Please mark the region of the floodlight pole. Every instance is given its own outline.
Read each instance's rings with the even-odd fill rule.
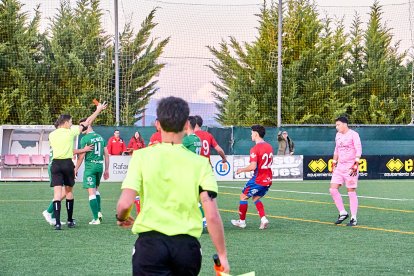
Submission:
[[[283,19],[282,10],[282,0],[279,0],[278,11],[278,66],[277,70],[278,74],[277,98],[277,127],[281,127],[282,118],[281,117],[281,107],[282,85],[282,23]]]
[[[119,86],[120,88],[119,79],[119,41],[118,20],[118,0],[114,0],[114,10],[115,16],[114,14],[115,20],[115,41],[114,39],[115,47],[115,51],[114,55],[115,61],[115,84],[116,102],[115,106],[116,114],[116,126],[119,126],[120,121],[119,98]]]

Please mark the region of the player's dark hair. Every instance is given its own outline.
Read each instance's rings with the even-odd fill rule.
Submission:
[[[264,127],[260,125],[253,125],[251,128],[252,131],[254,131],[258,132],[259,136],[262,138],[265,136],[266,132]]]
[[[188,119],[190,111],[189,107],[187,102],[180,98],[171,96],[171,97],[164,98],[159,101],[158,106],[156,111],[158,120],[159,120],[162,129],[167,132],[172,132],[177,133],[183,131],[185,123]]]
[[[335,119],[335,122],[339,121],[343,123],[349,124],[348,118],[345,116],[339,116],[339,117]]]
[[[85,118],[81,118],[79,121],[79,125],[82,126],[82,130],[81,131],[82,133],[88,129],[88,128],[89,127],[84,124],[81,123],[88,121],[87,120],[86,116]]]
[[[71,120],[72,116],[68,114],[62,114],[62,116],[61,114],[55,123],[56,124],[58,125],[56,126],[61,126],[67,122]]]
[[[199,115],[195,115],[194,117],[196,118],[196,122],[199,127],[202,127],[203,123],[203,120],[201,116]]]
[[[190,116],[189,115],[188,120],[192,129],[194,129],[197,123],[195,116]]]
[[[55,128],[58,128],[59,127],[58,120],[56,120],[53,125],[54,125]]]

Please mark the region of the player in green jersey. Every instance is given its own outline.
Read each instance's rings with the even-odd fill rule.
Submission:
[[[80,141],[80,148],[90,145],[93,145],[93,150],[89,152],[79,155],[75,169],[75,173],[76,175],[84,159],[85,161],[85,168],[83,178],[83,188],[88,190],[89,198],[89,203],[93,216],[93,220],[88,224],[94,225],[98,225],[102,222],[101,201],[101,197],[98,189],[102,175],[103,173],[104,179],[109,179],[109,154],[106,146],[106,142],[102,136],[93,131],[92,125],[89,125],[87,129],[81,133],[85,134]],[[86,120],[86,118],[80,120],[80,124]],[[105,168],[103,167],[105,162]]]
[[[194,128],[196,124],[196,118],[193,116],[189,116],[188,121],[190,122],[186,131],[186,135],[183,139],[182,142],[185,147],[198,155],[200,155],[201,146],[201,142],[200,138],[196,135],[194,133]]]
[[[182,142],[185,147],[198,155],[200,155],[201,147],[202,147],[200,138],[194,133],[194,129],[196,125],[197,122],[195,116],[189,116],[188,121],[189,122],[188,127],[186,131],[186,135],[183,139]],[[201,203],[198,203],[199,208],[203,218],[202,217],[203,228],[203,232],[204,234],[207,230],[207,224],[203,208],[202,207]]]

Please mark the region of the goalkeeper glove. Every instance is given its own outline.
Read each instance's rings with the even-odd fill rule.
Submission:
[[[332,160],[332,171],[333,173],[336,168],[337,166],[337,160]]]
[[[351,168],[350,167],[350,171],[349,175],[352,176],[356,176],[358,172],[359,162],[360,161],[355,161]]]

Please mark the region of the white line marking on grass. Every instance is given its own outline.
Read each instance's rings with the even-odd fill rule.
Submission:
[[[53,188],[51,187],[49,182],[25,182],[19,183],[1,182],[0,180],[0,187],[3,186],[32,186],[37,185],[43,187],[48,187]]]
[[[348,227],[344,224],[336,225],[335,224],[331,222],[327,222],[316,220],[300,218],[296,218],[285,216],[281,216],[271,215],[267,214],[266,216],[271,218],[303,222],[314,223],[332,226],[333,227]],[[383,232],[396,233],[401,234],[414,235],[414,232],[408,231],[389,229],[359,225],[351,228],[357,229],[361,229],[377,231]],[[221,209],[220,207],[219,211],[223,212],[234,213],[238,213],[238,211],[233,210]],[[257,216],[257,214],[248,212],[245,214],[253,216]],[[244,230],[239,230],[242,231]]]
[[[297,191],[285,190],[272,189],[269,189],[269,191],[274,192],[282,192],[289,193],[304,194],[319,195],[323,195],[332,196],[328,193],[312,192]],[[390,198],[376,197],[368,196],[364,196],[358,195],[358,198],[376,199],[379,200],[398,201],[414,201],[414,199],[406,199]],[[236,189],[241,190],[241,187],[221,186],[218,187],[223,188]],[[341,196],[349,196],[345,194],[344,194]]]
[[[266,199],[271,200],[280,200],[296,202],[311,203],[317,204],[334,205],[334,203],[332,202],[328,202],[309,200],[300,199],[288,198],[283,198],[268,196],[266,196]],[[359,205],[359,208],[365,208],[378,210],[389,211],[399,212],[406,213],[414,213],[414,210],[405,210],[389,208],[385,208],[377,207],[373,206]],[[222,192],[219,194],[226,195],[232,195],[238,197],[239,197],[239,194],[234,193]],[[345,206],[349,206],[349,204],[345,204]]]

